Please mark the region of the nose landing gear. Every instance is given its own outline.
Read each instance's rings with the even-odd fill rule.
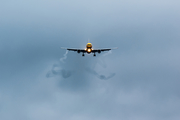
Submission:
[[[85,56],[83,52],[82,56]]]

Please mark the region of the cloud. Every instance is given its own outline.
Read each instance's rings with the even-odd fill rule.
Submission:
[[[51,71],[49,71],[46,75],[47,78],[56,76],[56,75],[64,77],[62,78],[67,78],[71,76],[72,75],[72,71],[68,70],[66,70],[60,67],[62,66],[55,64],[54,64]]]
[[[102,80],[107,80],[115,76],[115,73],[112,73],[108,76],[100,74],[98,74],[95,70],[88,68],[86,68],[86,71],[91,74],[96,76],[98,78]]]

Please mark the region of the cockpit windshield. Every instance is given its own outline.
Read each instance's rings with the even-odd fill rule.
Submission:
[[[87,43],[86,47],[88,48],[92,48],[92,44],[91,43]]]

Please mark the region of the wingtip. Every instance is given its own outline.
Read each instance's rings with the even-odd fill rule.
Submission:
[[[113,47],[115,48],[111,48],[114,49],[118,49],[118,47]]]
[[[62,49],[66,49],[68,48],[62,47],[60,48]]]

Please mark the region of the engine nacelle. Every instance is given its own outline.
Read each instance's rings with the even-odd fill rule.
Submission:
[[[98,50],[98,53],[101,53],[101,50]]]
[[[77,53],[80,53],[80,50],[77,50]]]

